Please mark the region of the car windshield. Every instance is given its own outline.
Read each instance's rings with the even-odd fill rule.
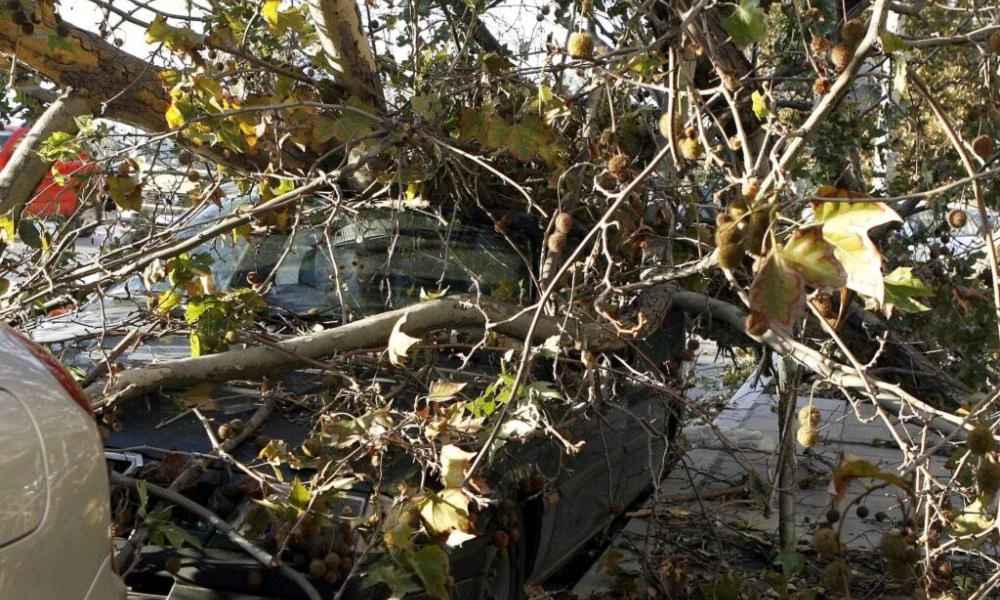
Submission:
[[[408,214],[375,213],[357,215],[329,226],[301,227],[294,233],[273,233],[234,240],[226,235],[195,248],[190,254],[206,254],[212,258],[211,273],[219,291],[249,287],[251,278],[257,281],[272,280],[266,297],[273,306],[298,314],[315,313],[341,315],[341,299],[354,315],[368,315],[414,303],[420,299],[421,292],[482,293],[501,300],[516,300],[522,296],[529,283],[528,267],[510,242],[490,229],[454,223],[446,226],[430,216]],[[166,291],[171,285],[166,281],[157,282],[149,291],[137,275],[108,293],[115,297],[139,296]],[[512,241],[524,249],[528,245],[515,236]]]

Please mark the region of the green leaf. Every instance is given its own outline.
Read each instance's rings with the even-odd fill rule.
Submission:
[[[908,78],[908,66],[906,58],[903,56],[893,58],[894,63],[893,72],[894,72],[893,81],[893,86],[901,96],[907,94]]]
[[[270,27],[275,28],[278,26],[279,13],[278,9],[279,9],[280,0],[265,0],[261,7],[260,13]]]
[[[486,117],[487,130],[484,138],[480,138],[479,141],[488,148],[493,149],[497,149],[505,147],[507,134],[509,127],[510,127],[503,117],[495,114],[491,114]]]
[[[148,508],[148,491],[146,488],[145,482],[137,479],[135,489],[138,496],[138,504],[137,513],[139,517],[144,519],[146,517]]]
[[[289,490],[288,499],[296,508],[305,509],[309,504],[311,496],[309,491],[302,483],[297,476],[293,482],[291,489]]]
[[[769,110],[766,97],[758,91],[756,89],[752,94],[752,109],[755,115],[762,121],[766,120],[769,113]]]
[[[467,142],[472,140],[476,140],[484,144],[488,134],[489,120],[489,116],[486,111],[467,108],[462,108],[459,113],[459,119],[460,139]]]
[[[199,539],[192,534],[173,522],[165,522],[158,526],[160,533],[165,536],[168,543],[171,547],[179,549],[187,545],[197,548],[201,548],[201,543]]]
[[[321,145],[332,139],[344,143],[357,139],[372,132],[374,129],[372,120],[365,116],[353,111],[343,111],[340,115],[333,117],[319,117],[316,121],[312,133],[312,140],[314,144]]]
[[[204,354],[200,337],[197,333],[193,332],[189,336],[189,342],[191,357],[196,358]]]
[[[514,157],[521,161],[526,162],[532,160],[539,152],[541,148],[551,140],[551,135],[543,120],[537,116],[529,115],[516,124],[509,127],[504,140],[504,144]]]
[[[418,94],[411,97],[411,105],[414,111],[426,120],[433,122],[439,117],[442,109],[439,99],[435,96],[427,94]]]
[[[915,298],[932,296],[933,294],[920,279],[913,275],[911,267],[898,267],[884,278],[885,298],[886,304],[890,304],[905,312],[925,312],[931,308],[919,302]]]
[[[846,285],[847,275],[844,268],[835,256],[835,247],[823,238],[823,225],[819,225],[796,230],[781,249],[779,253],[785,265],[800,275],[808,285],[822,289],[840,289]]]
[[[147,29],[146,36],[147,43],[152,44],[162,43],[174,52],[188,52],[202,46],[202,37],[189,28],[176,27],[169,25],[163,15],[157,15],[153,21]]]
[[[18,225],[18,237],[28,246],[35,249],[42,249],[41,235],[33,220],[29,219],[23,219]]]
[[[835,255],[847,273],[847,280],[846,287],[874,299],[880,306],[884,301],[885,291],[881,266],[882,261],[881,254],[878,249],[865,233],[848,233],[836,231],[829,231],[824,230],[824,238],[835,247]]]
[[[446,296],[449,288],[445,287],[444,289],[432,292],[426,292],[424,288],[420,288],[419,298],[421,302],[426,302],[428,301],[440,299]]]
[[[824,224],[824,233],[832,231],[851,232],[866,232],[874,227],[892,222],[902,222],[901,218],[896,211],[884,203],[876,202],[861,202],[839,201],[814,203],[813,208],[816,222]]]
[[[805,564],[805,559],[804,555],[796,551],[780,551],[776,556],[774,562],[782,567],[782,571],[786,578],[790,578],[798,576],[804,570]]]
[[[411,563],[413,570],[422,583],[425,591],[431,596],[440,600],[449,600],[450,596],[448,588],[450,565],[447,553],[439,545],[429,545],[419,550],[412,556]]]
[[[759,6],[759,0],[741,0],[740,4],[723,22],[723,27],[738,47],[743,48],[755,42],[760,42],[767,38],[767,27],[764,13]]]
[[[900,36],[888,31],[882,31],[880,34],[880,39],[883,51],[887,54],[904,51],[907,47],[904,41]]]
[[[750,308],[752,312],[764,315],[769,321],[789,328],[803,312],[805,307],[805,292],[803,279],[794,271],[787,267],[781,257],[773,252],[766,260],[756,275],[750,287]]]
[[[397,565],[380,563],[365,576],[363,587],[367,588],[380,583],[385,584],[389,589],[390,594],[387,600],[400,600],[409,595],[421,591],[421,587],[410,575]]]
[[[979,533],[985,531],[993,526],[994,520],[986,507],[984,507],[981,499],[977,499],[965,507],[960,515],[955,518],[953,528],[956,535],[960,536]]]

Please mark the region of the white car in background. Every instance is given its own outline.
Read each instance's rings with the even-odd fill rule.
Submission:
[[[0,506],[0,600],[120,600],[126,598],[125,586],[113,570],[110,530],[110,507],[107,468],[99,435],[86,396],[75,381],[51,354],[15,331],[0,326]]]
[[[903,235],[911,241],[910,247],[916,261],[925,262],[934,258],[940,253],[959,258],[967,257],[979,252],[973,269],[978,273],[988,269],[988,259],[986,255],[986,243],[982,231],[983,217],[977,208],[958,204],[950,204],[943,215],[938,215],[932,210],[924,210],[907,218],[903,227]],[[1000,240],[1000,216],[989,210],[986,216],[986,224],[993,233],[995,242]],[[959,227],[954,227],[955,223],[950,223],[951,215],[957,211],[964,212],[964,223]],[[915,238],[924,233],[928,234],[926,240],[917,241]]]

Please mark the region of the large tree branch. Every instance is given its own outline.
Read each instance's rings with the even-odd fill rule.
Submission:
[[[41,74],[63,89],[73,89],[78,97],[89,100],[95,108],[97,115],[151,131],[167,130],[164,113],[171,102],[158,77],[159,68],[110,44],[97,35],[65,23],[68,33],[64,38],[70,49],[50,47],[48,38],[56,35],[55,29],[43,23],[36,25],[34,35],[23,35],[20,26],[6,17],[0,20],[0,53],[13,57]]]
[[[181,388],[201,382],[259,378],[264,375],[284,372],[337,353],[386,345],[396,323],[405,316],[405,329],[410,334],[416,335],[443,328],[486,327],[509,336],[524,339],[531,327],[532,311],[484,298],[451,297],[422,303],[369,317],[318,333],[292,338],[267,347],[259,346],[200,357],[171,360],[123,371],[107,388],[102,384],[91,385],[86,390],[89,397],[95,401],[102,397],[117,400],[134,397],[166,388]],[[553,336],[575,341],[582,347],[592,351],[611,351],[625,348],[633,339],[657,330],[670,305],[671,287],[647,291],[648,299],[639,301],[632,314],[643,325],[630,335],[619,335],[599,326],[563,317],[541,317],[533,330],[530,342],[539,343]]]
[[[828,357],[792,338],[786,333],[776,330],[769,330],[760,336],[752,336],[778,354],[791,359],[835,386],[865,394],[870,390],[874,392],[872,400],[895,415],[900,415],[902,407],[906,407],[925,420],[934,429],[946,435],[964,439],[964,431],[972,428],[964,419],[929,405],[897,386],[867,375]],[[680,291],[674,294],[674,306],[688,312],[702,314],[721,321],[738,331],[748,335],[745,326],[746,313],[734,305],[696,292]],[[965,399],[952,399],[957,406]]]
[[[354,0],[308,0],[307,5],[326,57],[331,66],[337,73],[337,79],[351,95],[357,98],[380,114],[385,112],[385,102],[381,84],[378,77],[376,64],[370,44],[362,29],[359,10]]]
[[[28,201],[49,167],[49,163],[43,161],[35,151],[53,132],[62,131],[74,134],[79,130],[75,118],[90,112],[90,103],[73,95],[71,91],[66,91],[50,105],[30,131],[21,141],[0,173],[0,214],[5,214],[13,209],[16,214]]]

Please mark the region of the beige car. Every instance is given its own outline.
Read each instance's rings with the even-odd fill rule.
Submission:
[[[109,488],[103,449],[84,394],[74,380],[48,352],[14,331],[0,326],[0,518],[0,600],[120,600],[126,597],[125,586],[112,569]]]

